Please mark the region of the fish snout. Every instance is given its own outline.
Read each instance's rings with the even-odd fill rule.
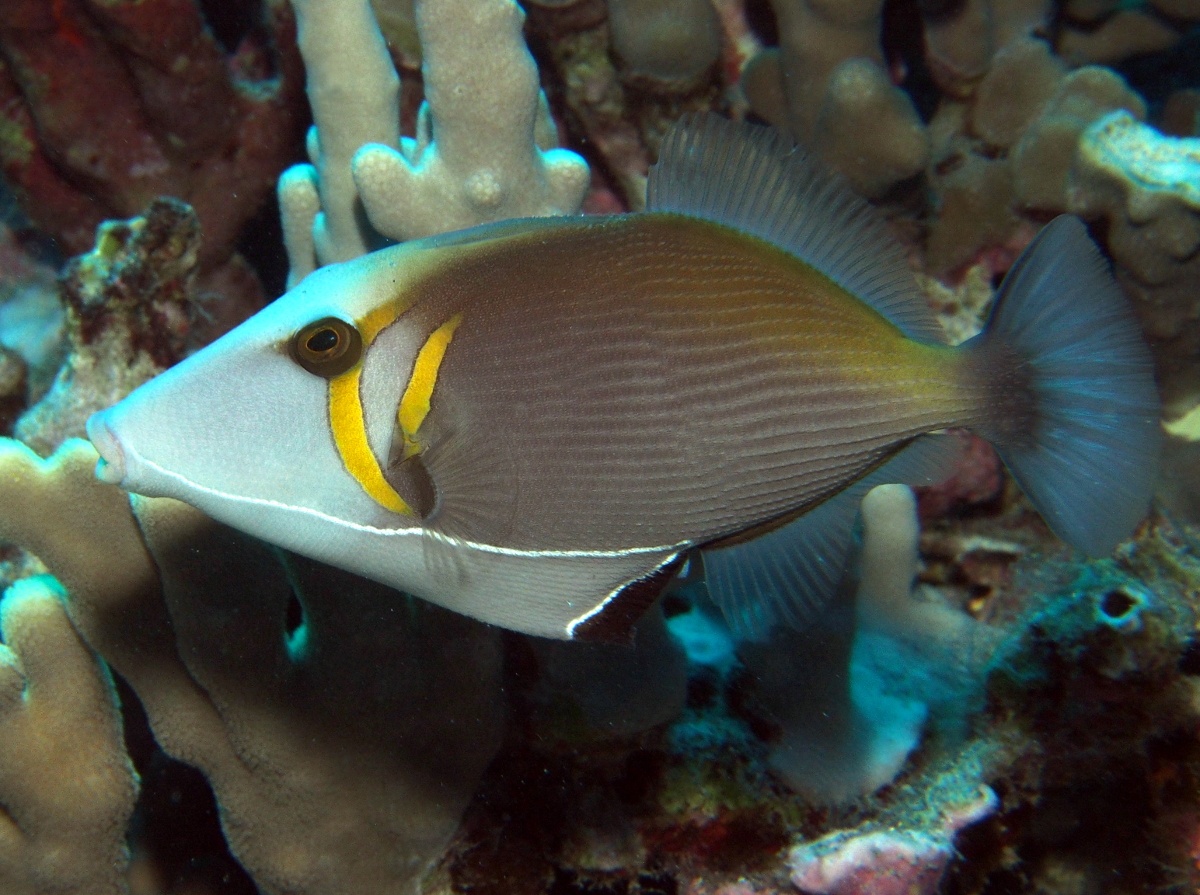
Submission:
[[[126,479],[127,471],[125,451],[107,419],[108,411],[101,411],[92,415],[88,420],[86,426],[87,436],[100,454],[96,469],[96,477],[109,484],[120,485]]]

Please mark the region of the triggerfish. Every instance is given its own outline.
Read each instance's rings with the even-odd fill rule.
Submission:
[[[708,116],[687,117],[669,132],[649,181],[646,213],[507,221],[389,247],[315,272],[254,317],[88,421],[101,479],[142,495],[175,497],[251,535],[499,626],[549,638],[623,638],[687,558],[701,561],[709,590],[739,635],[762,638],[776,625],[804,626],[836,587],[848,555],[858,503],[875,483],[931,481],[949,469],[939,430],[959,426],[988,438],[1055,533],[1086,554],[1103,556],[1130,534],[1147,510],[1157,457],[1159,421],[1151,358],[1129,307],[1081,221],[1064,215],[1046,226],[1008,273],[985,332],[955,349],[943,344],[902,250],[876,212],[774,130]]]

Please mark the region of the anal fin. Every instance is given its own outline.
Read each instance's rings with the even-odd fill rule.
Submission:
[[[585,641],[632,644],[636,624],[674,579],[684,561],[683,555],[677,555],[645,576],[629,582],[605,602],[602,609],[573,628],[574,638]]]
[[[853,527],[863,497],[873,487],[885,483],[928,484],[943,480],[950,470],[960,448],[957,438],[933,435],[920,437],[880,466],[808,512],[757,537],[725,546],[717,544],[702,549],[705,576],[710,596],[724,614],[735,636],[741,640],[766,641],[773,627],[781,624],[799,630],[807,626],[837,592],[853,546]]]

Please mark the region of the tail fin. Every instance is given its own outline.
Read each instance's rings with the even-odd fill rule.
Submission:
[[[1078,218],[1062,215],[1045,227],[1015,264],[1002,285],[988,327],[965,347],[983,358],[1007,357],[1010,369],[1032,397],[1032,431],[1015,432],[1002,424],[981,433],[990,437],[1012,473],[1049,525],[1064,541],[1094,557],[1105,556],[1134,530],[1147,511],[1157,470],[1160,441],[1159,402],[1153,376],[1153,363],[1138,323],[1104,259]]]

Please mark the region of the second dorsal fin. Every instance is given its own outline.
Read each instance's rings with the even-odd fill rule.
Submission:
[[[731,121],[714,114],[684,115],[668,132],[648,181],[647,210],[679,213],[730,226],[774,244],[811,265],[886,317],[910,337],[935,344],[944,341],[908,266],[902,249],[889,232],[883,218],[838,176],[826,170],[776,129]]]

